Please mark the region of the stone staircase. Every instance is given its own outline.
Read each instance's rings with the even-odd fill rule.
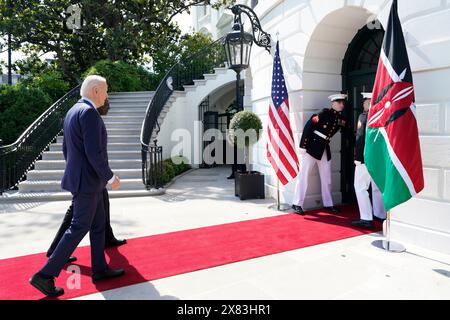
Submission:
[[[146,190],[142,182],[142,171],[140,136],[142,124],[149,102],[153,97],[154,92],[124,92],[109,94],[110,108],[108,115],[103,117],[108,134],[108,152],[110,168],[121,178],[121,190],[109,192],[111,197],[138,196],[161,194],[164,190]],[[38,200],[60,200],[70,198],[70,193],[61,190],[61,180],[64,172],[65,162],[62,151],[63,136],[59,136],[55,143],[51,144],[48,151],[42,153],[42,160],[36,161],[34,170],[28,172],[26,180],[20,183],[18,192],[5,194],[6,198],[15,198],[19,199],[28,198]],[[171,107],[169,102],[165,108]]]

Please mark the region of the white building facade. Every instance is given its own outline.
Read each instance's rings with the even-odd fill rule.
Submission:
[[[350,96],[347,115],[353,122],[362,109],[359,92],[372,90],[380,47],[391,5],[391,0],[260,0],[256,1],[237,1],[253,7],[262,24],[262,29],[280,40],[280,52],[290,99],[292,125],[297,147],[305,124],[312,114],[329,105],[328,96],[339,91],[347,92]],[[425,190],[407,203],[392,210],[392,237],[400,242],[409,243],[440,252],[450,254],[450,47],[450,0],[399,0],[399,13],[405,36],[415,84],[418,122],[419,126],[425,179]],[[245,72],[245,107],[260,116],[266,129],[271,90],[272,58],[265,50],[254,45],[249,69]],[[352,202],[353,180],[353,151],[339,133],[332,141],[333,198],[336,204]],[[194,30],[208,33],[217,38],[225,34],[231,28],[232,16],[230,11],[199,7],[194,14]],[[276,177],[266,158],[266,134],[253,149],[251,157],[253,168],[266,174],[266,196],[276,197]],[[321,207],[321,201],[319,177],[316,169],[312,174],[305,204],[306,208]],[[286,203],[292,203],[295,181],[281,188],[281,200]]]

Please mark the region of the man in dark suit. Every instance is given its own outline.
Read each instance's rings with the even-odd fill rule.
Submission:
[[[108,190],[105,188],[102,193],[103,193],[103,203],[104,203],[106,223],[105,228],[105,248],[119,246],[126,244],[125,238],[120,240],[115,237],[111,226],[110,219],[110,207]],[[62,223],[52,243],[47,252],[47,257],[51,256],[64,234],[70,226],[73,216],[73,208],[74,202],[73,200],[65,215]],[[108,99],[106,99],[104,105],[97,109],[101,116],[106,116],[110,108]],[[70,256],[68,260],[69,263],[74,262],[78,259],[76,257]]]
[[[47,296],[55,297],[64,293],[63,289],[55,286],[54,278],[58,276],[71,255],[86,234],[90,233],[91,250],[92,282],[124,275],[124,269],[113,270],[108,267],[104,254],[105,238],[105,211],[103,201],[103,190],[108,183],[112,185],[113,190],[120,188],[120,180],[114,174],[109,167],[107,155],[107,135],[105,126],[97,109],[102,106],[107,98],[107,84],[104,78],[97,76],[89,76],[84,80],[80,91],[82,99],[69,110],[65,118],[64,127],[63,154],[66,160],[66,166],[62,182],[62,188],[72,192],[74,204],[73,217],[71,224],[45,265],[30,280],[30,284]]]

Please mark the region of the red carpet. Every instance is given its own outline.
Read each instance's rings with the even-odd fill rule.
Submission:
[[[65,288],[65,294],[59,298],[67,299],[148,281],[269,255],[371,233],[372,231],[351,228],[350,221],[358,217],[357,209],[345,206],[343,214],[334,215],[316,211],[309,212],[305,218],[292,214],[183,231],[144,237],[128,240],[128,244],[117,249],[107,249],[111,268],[125,268],[126,272],[125,276],[95,285],[90,280],[90,247],[81,247],[74,251],[79,260],[74,264],[81,267],[81,289],[67,289],[66,282],[70,274],[64,269],[55,284]],[[47,261],[44,253],[0,260],[0,300],[21,299],[43,299],[43,295],[28,283],[29,278]],[[381,224],[377,224],[376,231],[381,230]]]

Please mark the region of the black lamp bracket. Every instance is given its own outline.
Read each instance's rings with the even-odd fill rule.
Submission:
[[[234,15],[234,22],[242,25],[241,15],[244,14],[250,19],[252,26],[253,37],[255,44],[266,49],[270,54],[271,44],[271,37],[268,33],[263,31],[259,20],[257,16],[253,10],[249,7],[244,5],[239,4],[235,5],[230,9]]]

